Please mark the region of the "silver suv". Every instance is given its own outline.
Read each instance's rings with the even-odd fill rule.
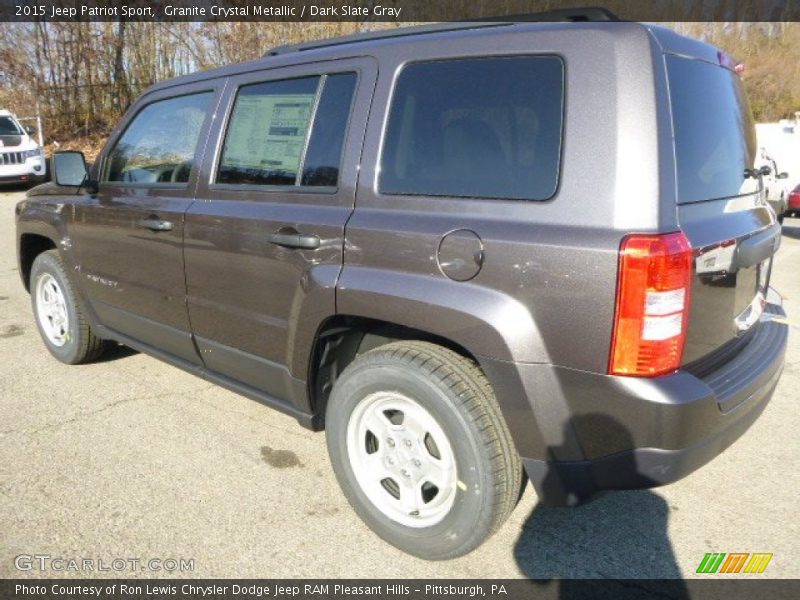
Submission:
[[[34,129],[23,127],[12,113],[6,110],[0,110],[0,184],[7,183],[40,183],[45,177],[45,166],[43,150],[32,137]]]
[[[649,487],[674,482],[712,459],[738,438],[765,409],[781,373],[787,338],[780,297],[769,288],[770,269],[781,237],[775,214],[765,202],[750,111],[734,63],[723,51],[659,27],[620,22],[456,24],[407,29],[275,49],[261,60],[183,77],[153,86],[132,106],[88,174],[79,153],[56,154],[53,184],[39,187],[17,208],[20,266],[46,346],[60,360],[73,364],[99,356],[108,340],[122,342],[297,417],[304,426],[325,430],[333,469],[354,509],[380,536],[406,551],[432,560],[470,552],[502,524],[517,502],[526,473],[543,502],[574,505],[607,490]]]

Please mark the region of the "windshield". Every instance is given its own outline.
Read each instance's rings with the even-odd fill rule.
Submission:
[[[12,117],[2,116],[0,119],[0,135],[22,135],[22,132]]]
[[[758,178],[745,178],[745,169],[754,168],[757,147],[754,126],[748,102],[739,76],[722,66],[670,54],[666,58],[668,72],[674,132],[679,203],[683,203],[736,196],[758,191]]]

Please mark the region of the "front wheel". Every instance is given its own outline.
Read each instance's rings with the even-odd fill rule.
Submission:
[[[94,360],[102,354],[106,346],[104,341],[96,337],[78,305],[74,291],[65,271],[57,251],[51,250],[38,255],[32,264],[30,286],[33,312],[40,335],[51,354],[60,361],[67,364],[77,364]]]
[[[436,560],[454,558],[474,550],[504,522],[518,501],[522,472],[520,461],[487,379],[476,364],[448,349],[425,342],[395,342],[375,349],[357,358],[338,378],[326,410],[327,443],[336,477],[353,508],[372,530],[391,544],[418,557]]]

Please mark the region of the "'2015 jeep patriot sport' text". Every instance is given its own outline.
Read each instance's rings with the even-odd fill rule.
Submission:
[[[744,432],[765,408],[782,370],[788,328],[771,317],[784,314],[768,280],[781,229],[764,199],[751,117],[737,72],[726,53],[663,28],[624,22],[430,25],[280,48],[260,60],[186,76],[151,87],[129,110],[88,175],[81,153],[58,153],[53,160],[54,182],[35,188],[17,208],[19,265],[45,345],[57,359],[72,364],[96,358],[113,339],[286,412],[311,429],[325,429],[334,471],[351,505],[375,532],[403,550],[428,559],[452,558],[472,550],[503,523],[517,502],[525,471],[543,502],[577,504],[605,490],[651,487],[675,481],[712,459]]]

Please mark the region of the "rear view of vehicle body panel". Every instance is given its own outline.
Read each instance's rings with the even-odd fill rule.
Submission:
[[[663,55],[668,83],[675,165],[677,221],[694,250],[694,277],[683,365],[710,364],[719,364],[721,356],[732,357],[732,349],[741,346],[742,339],[752,335],[764,307],[773,255],[780,242],[780,228],[766,202],[762,182],[756,173],[757,151],[754,125],[744,89],[732,59],[719,50],[713,58],[704,53],[686,54],[687,48],[679,48],[680,54],[667,52]]]
[[[605,490],[652,487],[676,481],[711,460],[743,434],[765,409],[782,371],[788,332],[779,295],[768,287],[772,258],[780,244],[780,228],[766,203],[758,177],[744,171],[754,166],[756,150],[752,122],[739,79],[729,58],[714,48],[658,28],[649,28],[659,55],[654,66],[657,87],[667,92],[659,97],[660,199],[658,233],[680,232],[691,246],[693,259],[688,322],[683,332],[685,343],[680,369],[655,377],[616,376],[573,369],[562,365],[517,365],[514,373],[525,396],[541,399],[534,408],[547,452],[539,456],[525,455],[526,469],[543,502],[555,504],[578,504]],[[512,394],[515,385],[510,370],[496,362],[484,368],[508,373],[505,393]]]

